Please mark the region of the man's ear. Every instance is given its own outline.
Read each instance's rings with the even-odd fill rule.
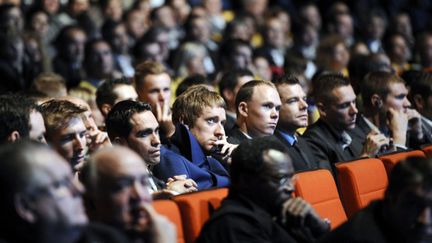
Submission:
[[[316,105],[318,109],[319,113],[321,117],[325,117],[326,115],[326,109],[324,105],[322,104],[324,103],[318,102],[317,101]]]
[[[382,107],[383,103],[381,97],[379,95],[375,94],[371,96],[371,101],[372,107],[377,108],[378,108],[378,109]]]
[[[425,102],[423,98],[420,94],[417,94],[413,96],[413,100],[415,107],[418,111],[426,109],[425,108]]]
[[[14,142],[20,139],[20,135],[18,131],[14,130],[15,131],[12,131],[9,135],[7,139],[8,142]]]
[[[247,103],[243,101],[244,102],[240,102],[237,108],[240,115],[244,117],[247,117],[248,115],[248,108]]]
[[[112,107],[111,105],[105,103],[103,104],[102,104],[100,108],[101,112],[105,118],[107,116]]]
[[[15,209],[18,215],[25,221],[31,223],[35,223],[36,219],[36,216],[31,208],[30,203],[28,200],[28,198],[23,197],[23,196],[19,194],[14,196],[14,203]]]

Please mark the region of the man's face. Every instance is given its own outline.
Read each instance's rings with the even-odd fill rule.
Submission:
[[[410,188],[400,193],[400,194],[395,200],[390,202],[388,207],[391,215],[388,216],[390,221],[403,236],[405,240],[410,240],[406,242],[431,242],[432,238],[432,192],[426,192],[422,189],[417,187],[418,188]]]
[[[142,157],[146,164],[150,165],[154,165],[160,163],[160,148],[161,144],[159,136],[159,125],[155,117],[151,111],[143,111],[145,112],[136,113],[131,117],[130,122],[132,129],[127,139],[128,146]]]
[[[91,64],[92,73],[97,76],[93,78],[101,78],[109,76],[113,72],[114,64],[111,49],[107,42],[97,42],[93,47],[93,49],[90,54],[89,60],[89,64]]]
[[[165,73],[161,73],[163,74],[149,75],[145,76],[140,90],[137,90],[138,95],[140,101],[147,102],[155,109],[156,104],[159,103],[162,108],[165,102],[170,102],[171,94],[170,86],[171,84],[171,79],[169,75]]]
[[[355,129],[355,124],[356,118],[358,111],[356,107],[356,96],[350,84],[347,86],[343,86],[336,88],[331,92],[333,99],[330,104],[326,104],[324,108],[324,112],[320,109],[321,116],[325,119],[327,123],[332,124],[335,128],[345,130]]]
[[[138,96],[135,89],[132,85],[120,84],[122,85],[117,85],[113,90],[117,97],[113,105],[121,101],[127,100],[131,100],[136,101],[138,97]]]
[[[254,88],[253,94],[250,100],[246,102],[246,107],[245,112],[240,112],[240,115],[245,116],[245,120],[248,134],[252,137],[257,137],[269,135],[272,135],[276,127],[279,117],[279,112],[281,105],[281,101],[278,93],[275,88],[267,85],[259,85]],[[240,105],[243,103],[241,101]]]
[[[125,24],[119,24],[114,30],[112,42],[114,51],[121,54],[127,54],[129,42],[125,26],[123,25]],[[114,2],[116,1],[112,1],[110,2]]]
[[[70,167],[65,160],[55,153],[49,150],[35,152],[32,156],[34,163],[34,167],[37,171],[31,179],[32,183],[28,194],[31,199],[31,207],[37,219],[50,225],[61,228],[68,228],[76,226],[82,226],[86,225],[88,221],[82,201],[81,195],[83,191],[82,185],[74,179]]]
[[[411,104],[407,97],[408,91],[404,83],[390,83],[388,87],[390,92],[388,94],[385,99],[383,107],[383,111],[387,112],[389,108],[393,108],[394,110],[399,111],[407,112],[407,110],[411,105]]]
[[[73,169],[79,165],[84,162],[84,158],[87,151],[86,136],[87,131],[85,126],[81,118],[77,117],[71,119],[65,123],[65,126],[59,129],[52,134],[49,134],[49,141],[53,146],[58,153],[69,162]]]
[[[306,95],[301,86],[298,84],[291,85],[287,84],[283,84],[276,87],[281,99],[282,105],[280,111],[280,117],[278,125],[284,130],[291,132],[295,132],[295,130],[302,127],[306,127],[308,124],[308,115],[307,111],[308,105],[306,99]]]
[[[225,109],[221,107],[217,107],[213,106],[213,107],[206,106],[204,107],[200,116],[194,121],[194,125],[190,129],[190,131],[198,141],[202,148],[206,151],[210,151],[216,141],[222,139],[225,135],[224,126],[226,119]]]
[[[72,62],[81,63],[84,58],[84,46],[86,41],[86,37],[85,33],[81,30],[75,29],[71,30],[70,29],[68,42],[66,45],[67,49],[66,50],[67,54],[67,58]]]
[[[233,63],[232,62],[233,68],[246,69],[251,65],[252,61],[252,51],[250,47],[244,45],[240,45],[235,49],[234,53],[231,54]]]
[[[103,157],[103,163],[98,162],[99,171],[97,191],[97,196],[93,198],[98,219],[103,222],[120,228],[126,230],[144,230],[150,222],[148,213],[144,207],[150,206],[151,200],[151,196],[148,188],[148,171],[143,160],[136,154],[126,150],[121,153],[112,153],[108,154]]]
[[[46,129],[44,123],[43,117],[41,113],[37,111],[32,111],[30,114],[30,127],[31,127],[29,135],[30,139],[31,139],[44,143],[46,143],[45,137]]]
[[[260,174],[259,179],[263,182],[256,188],[256,192],[263,201],[264,205],[266,205],[274,216],[279,213],[282,206],[284,202],[288,200],[291,196],[294,190],[294,181],[293,183],[294,170],[290,159],[288,155],[276,150],[270,150],[264,154],[265,161],[265,165],[261,175]]]

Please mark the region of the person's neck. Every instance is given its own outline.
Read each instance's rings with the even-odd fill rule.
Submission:
[[[296,134],[296,130],[300,127],[290,127],[282,126],[278,126],[277,128],[284,133],[290,135],[290,136],[294,136]]]
[[[386,126],[386,119],[385,114],[382,114],[378,111],[370,109],[366,109],[365,107],[364,111],[363,116],[367,119],[378,128],[385,126]]]

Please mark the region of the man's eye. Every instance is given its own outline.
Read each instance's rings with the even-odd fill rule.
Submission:
[[[214,118],[210,119],[207,119],[207,123],[209,124],[213,124],[216,123],[216,119],[212,119]]]

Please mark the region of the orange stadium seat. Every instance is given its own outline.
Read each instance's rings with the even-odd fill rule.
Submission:
[[[388,184],[388,180],[386,170],[382,161],[374,158],[368,158],[347,162],[341,162],[336,164],[337,174],[341,196],[347,216],[351,217],[354,213],[368,205],[373,200],[384,198],[383,197]]]
[[[420,150],[414,150],[410,151],[405,151],[392,153],[378,157],[384,163],[387,173],[388,177],[389,176],[392,169],[398,162],[405,159],[409,157],[426,157],[424,152]]]
[[[312,205],[313,207],[322,218],[328,218],[331,222],[332,230],[347,220],[346,214],[342,205],[336,185],[333,177],[330,171],[322,169],[319,170],[308,171],[297,173],[297,180],[295,184],[296,196],[300,196]]]
[[[429,144],[427,145],[423,147],[422,146],[422,150],[425,154],[427,158],[432,158],[432,144]]]
[[[180,210],[176,203],[174,201],[170,200],[154,200],[153,202],[153,206],[156,211],[160,214],[166,217],[176,226],[177,234],[177,243],[183,243],[185,242],[182,223]]]
[[[216,189],[213,189],[190,193],[184,194],[178,196],[172,197],[179,207],[181,212],[185,239],[186,242],[189,243],[195,242],[196,238],[198,237],[202,227],[207,220],[210,216],[211,212],[220,206],[221,202],[228,194],[228,188],[220,188]]]

